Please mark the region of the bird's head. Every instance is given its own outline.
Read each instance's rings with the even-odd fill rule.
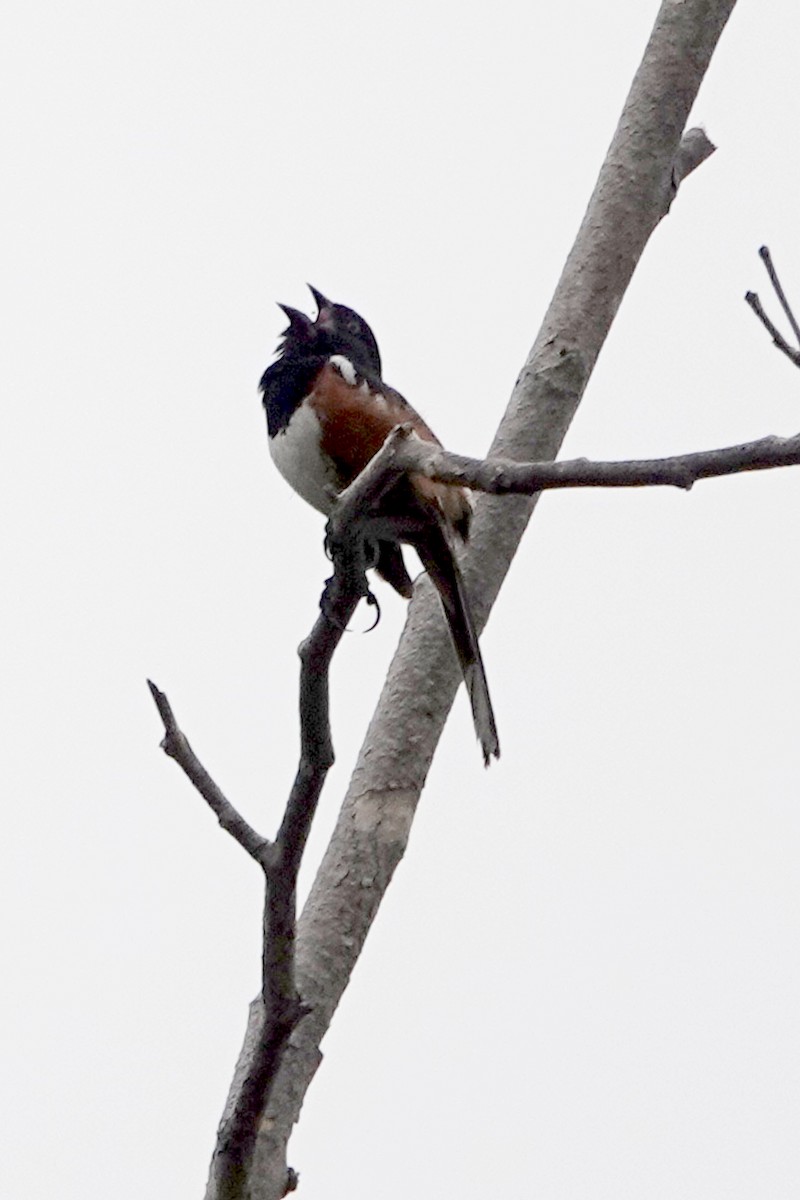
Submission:
[[[370,374],[381,377],[381,359],[376,339],[369,325],[360,315],[347,306],[330,301],[317,289],[308,285],[318,308],[318,312],[314,325],[321,337],[331,345],[331,353],[340,353],[352,360],[355,366]]]
[[[317,317],[313,320],[301,311],[287,305],[278,304],[289,320],[289,324],[282,334],[278,352],[282,358],[298,358],[339,354],[349,359],[357,369],[368,375],[381,376],[381,361],[377,342],[369,325],[353,310],[343,305],[331,302],[317,289],[309,285],[318,309]]]

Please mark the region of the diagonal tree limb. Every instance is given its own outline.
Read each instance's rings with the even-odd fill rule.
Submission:
[[[220,823],[261,867],[265,877],[261,994],[251,1007],[252,1053],[237,1075],[236,1095],[223,1116],[212,1166],[216,1195],[222,1200],[245,1200],[256,1134],[291,1033],[309,1012],[298,994],[295,965],[296,921],[296,886],[299,867],[325,778],[334,760],[330,729],[328,674],[332,656],[355,609],[366,590],[364,549],[359,530],[343,532],[338,539],[334,575],[327,585],[322,612],[299,651],[301,661],[300,684],[301,746],[300,762],[275,842],[270,842],[255,831],[227,799],[197,758],[180,728],[166,695],[148,679],[148,685],[166,732],[161,744],[166,754],[175,760],[215,813]],[[296,1186],[296,1176],[286,1171],[282,1195]]]
[[[403,854],[419,796],[457,686],[455,664],[431,586],[418,586],[405,630],[364,743],[336,828],[298,924],[297,973],[301,995],[313,1012],[293,1032],[258,1135],[249,1186],[250,1200],[277,1200],[287,1189],[286,1146],[305,1094],[321,1059],[319,1045],[345,988],[392,874]],[[523,367],[490,453],[495,457],[538,462],[556,457],[634,270],[652,232],[670,207],[678,172],[676,167],[688,114],[735,0],[664,0],[588,208],[538,336]],[[535,498],[482,498],[477,508],[472,545],[464,566],[478,621],[485,621],[535,506]],[[234,1103],[257,1040],[258,1021],[252,1009],[228,1104]],[[213,1170],[205,1200],[219,1199]]]
[[[300,864],[324,782],[334,759],[329,719],[329,664],[364,591],[363,546],[355,530],[334,563],[334,575],[327,585],[322,611],[307,639],[301,644],[300,701],[301,746],[300,762],[272,852],[264,866],[266,879],[263,927],[262,995],[249,1008],[253,1051],[237,1075],[237,1085],[222,1116],[210,1176],[219,1200],[246,1200],[257,1133],[293,1031],[310,1011],[298,990],[296,975],[296,886]],[[287,1168],[284,1173],[281,1196],[295,1189],[297,1176]]]

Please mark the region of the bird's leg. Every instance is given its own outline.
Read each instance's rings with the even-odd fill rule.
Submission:
[[[377,562],[379,550],[377,542],[358,531],[349,530],[343,537],[339,532],[334,536],[329,522],[325,536],[325,552],[334,564],[334,574],[326,581],[320,604],[323,616],[339,629],[346,628],[338,615],[341,601],[355,596],[365,599],[369,605],[376,609],[376,618],[371,628],[375,627],[380,619],[380,607],[368,584],[366,571]]]

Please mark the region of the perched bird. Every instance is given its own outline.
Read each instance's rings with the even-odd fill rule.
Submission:
[[[382,446],[387,435],[398,424],[409,423],[420,438],[440,445],[434,433],[405,399],[383,381],[380,355],[374,334],[365,321],[349,307],[331,302],[315,288],[310,288],[319,311],[314,320],[292,307],[280,305],[290,322],[282,336],[276,361],[265,371],[260,383],[267,419],[270,453],[281,475],[309,503],[327,516],[331,510],[334,497],[353,481]],[[438,591],[470,698],[476,732],[487,764],[492,756],[500,757],[497,731],[475,627],[453,546],[455,538],[467,541],[472,513],[470,494],[461,487],[443,484],[412,474],[394,484],[380,501],[381,533],[373,563],[379,574],[407,599],[413,587],[403,559],[402,542],[413,546]]]

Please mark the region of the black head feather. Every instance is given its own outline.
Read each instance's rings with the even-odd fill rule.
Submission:
[[[320,309],[314,325],[332,346],[331,353],[340,353],[347,357],[363,372],[380,378],[382,369],[380,354],[375,336],[366,321],[350,307],[328,301],[318,290],[311,288]]]
[[[298,310],[287,305],[279,305],[289,319],[289,325],[283,333],[279,347],[280,358],[284,360],[317,358],[324,358],[339,354],[349,359],[357,369],[365,375],[381,378],[381,360],[377,342],[371,329],[361,316],[346,306],[329,301],[321,292],[309,285],[318,307],[318,313],[315,320]]]

